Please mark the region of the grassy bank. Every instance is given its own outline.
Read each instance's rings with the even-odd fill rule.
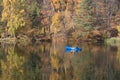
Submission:
[[[115,46],[120,45],[120,37],[111,37],[113,38],[106,39],[105,42],[109,45]]]

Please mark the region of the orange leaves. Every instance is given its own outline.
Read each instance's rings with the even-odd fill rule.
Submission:
[[[59,31],[61,19],[61,14],[59,13],[55,13],[53,17],[52,17],[51,30],[55,33],[57,33]]]
[[[58,9],[60,8],[60,0],[51,0],[53,1],[53,4],[57,10]]]
[[[52,18],[52,27],[55,23],[59,23],[60,21],[60,13],[55,13],[55,14]]]
[[[53,17],[52,18],[52,22],[51,26],[54,26],[59,24],[60,22],[61,14],[59,13],[55,13]]]
[[[59,0],[51,0],[53,1],[53,3],[61,1]]]
[[[75,0],[76,3],[80,3],[82,0]]]
[[[61,14],[59,13],[55,13],[55,14],[52,18],[53,22],[54,22],[59,21]],[[54,21],[54,20],[55,20],[56,21]]]

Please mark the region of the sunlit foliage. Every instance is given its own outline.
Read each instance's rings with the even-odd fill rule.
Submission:
[[[63,29],[60,28],[64,27],[62,25],[61,19],[62,21],[62,13],[58,12],[57,14],[56,12],[52,18],[51,29],[53,31],[50,31],[56,33]]]
[[[9,27],[8,31],[12,36],[13,34],[15,38],[16,31],[20,28],[24,26],[25,26],[25,6],[24,8],[25,4],[25,0],[3,0],[3,8],[2,17],[2,21],[7,21],[7,26]]]
[[[117,29],[119,32],[120,34],[120,25],[116,27],[118,28]]]
[[[117,19],[115,18],[119,17],[119,1],[117,0],[111,1],[113,0],[108,0],[104,1],[100,0],[59,0],[16,0],[0,0],[0,17],[2,17],[1,20],[3,22],[0,22],[1,27],[0,28],[0,35],[5,34],[2,38],[7,37],[16,37],[20,34],[30,36],[28,37],[33,37],[35,35],[43,34],[47,36],[48,36],[52,33],[68,34],[68,36],[72,36],[75,38],[79,37],[81,35],[84,37],[88,34],[90,30],[101,28],[103,31],[105,28],[106,27],[112,27],[118,25],[117,23],[119,23],[119,18]],[[34,33],[35,31],[36,33],[32,34],[31,30],[32,28]]]

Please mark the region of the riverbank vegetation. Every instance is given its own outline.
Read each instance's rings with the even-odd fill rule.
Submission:
[[[20,41],[28,41],[26,40],[33,41],[39,40],[42,41],[49,41],[53,40],[54,41],[58,40],[61,41],[65,41],[70,38],[71,39],[77,41],[87,41],[104,42],[104,39],[114,37],[119,37],[120,29],[120,1],[118,0],[33,0],[0,0],[0,39],[3,40],[14,38]]]

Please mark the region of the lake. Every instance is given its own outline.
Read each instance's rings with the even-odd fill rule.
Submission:
[[[20,44],[22,43],[13,44],[1,43],[0,46],[0,61],[1,59],[0,66],[0,80],[120,80],[120,46],[102,44],[82,43],[51,43],[43,42],[45,43],[40,43]],[[73,46],[77,46],[83,49],[79,52],[78,53],[70,52],[65,53],[65,47],[66,45]]]

